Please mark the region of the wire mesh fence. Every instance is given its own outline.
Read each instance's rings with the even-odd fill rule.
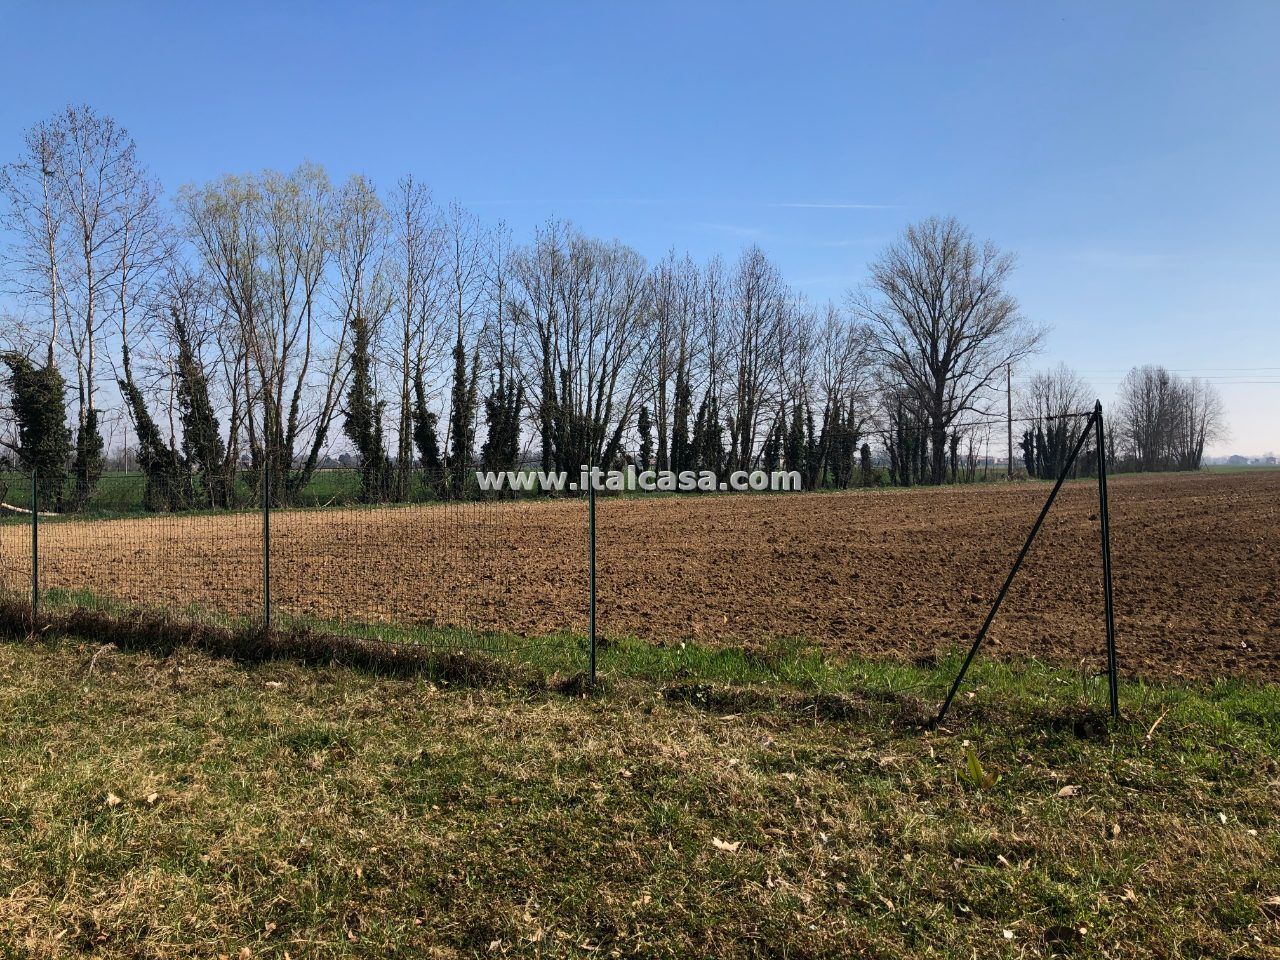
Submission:
[[[242,488],[233,496],[220,499],[223,506],[213,509],[189,480],[168,482],[133,475],[104,477],[107,493],[71,508],[66,497],[46,510],[45,499],[49,491],[37,486],[37,514],[28,518],[38,530],[33,558],[38,572],[38,600],[42,611],[51,614],[77,608],[107,613],[141,613],[214,625],[238,626],[248,623],[260,607],[261,553],[254,543],[257,516],[252,507],[251,485],[245,477],[232,475],[231,486]]]
[[[30,598],[44,615],[84,610],[121,615],[142,614],[175,622],[237,628],[260,625],[446,651],[503,654],[538,648],[585,656],[586,610],[576,615],[566,597],[586,595],[587,551],[583,500],[527,504],[479,498],[447,476],[414,474],[411,485],[372,485],[357,471],[321,471],[305,485],[272,484],[262,469],[230,473],[216,486],[185,477],[104,476],[93,496],[73,506],[69,482],[44,487],[27,471],[0,471],[0,591],[10,598]],[[537,518],[513,524],[514,511],[532,508]],[[529,567],[545,572],[531,590],[526,573]]]
[[[797,497],[789,492],[710,489],[690,493],[632,486],[596,490],[594,526],[585,492],[483,493],[474,473],[395,475],[394,463],[379,471],[325,470],[273,479],[265,468],[240,470],[221,478],[104,475],[93,495],[76,502],[71,480],[51,485],[20,470],[0,471],[0,590],[21,602],[33,599],[44,614],[89,610],[111,615],[147,614],[169,623],[318,633],[330,638],[430,650],[506,655],[535,652],[539,667],[590,671],[600,652],[609,665],[682,671],[695,680],[712,653],[743,668],[731,676],[754,677],[833,656],[887,656],[927,663],[939,650],[970,641],[1039,504],[1036,487],[990,491],[980,504],[957,491],[868,497],[843,489]],[[1096,623],[1074,613],[1097,559],[1093,509],[1068,491],[1061,504],[1068,514],[1045,529],[1046,549],[1030,556],[1007,632],[992,641],[1038,653],[1040,641],[1096,654]]]
[[[261,469],[238,470],[215,484],[184,476],[167,480],[136,474],[105,474],[90,497],[75,505],[71,480],[33,490],[31,474],[14,470],[7,475],[3,542],[4,590],[29,598],[33,564],[38,578],[38,605],[47,614],[81,609],[113,614],[143,613],[172,622],[243,628],[267,622],[280,629],[304,628],[331,635],[438,649],[497,653],[555,651],[558,662],[575,669],[589,664],[591,626],[588,499],[582,491],[566,496],[520,493],[480,495],[474,474],[414,473],[407,485],[352,469],[317,470],[306,484],[271,482]],[[741,615],[721,618],[717,602],[704,614],[682,604],[667,611],[654,598],[728,595],[739,590],[725,557],[753,554],[751,569],[762,570],[757,543],[691,523],[689,499],[632,490],[620,495],[600,493],[599,571],[601,619],[609,639],[656,636],[704,641],[751,640],[753,601],[771,602],[759,592],[742,597],[732,607]],[[656,511],[632,511],[626,505],[641,497],[655,501]],[[667,536],[655,539],[644,527],[656,523]],[[32,527],[38,528],[38,548],[32,549]]]
[[[11,600],[31,596],[32,573],[29,508],[32,494],[30,473],[11,469],[0,468],[0,597]]]

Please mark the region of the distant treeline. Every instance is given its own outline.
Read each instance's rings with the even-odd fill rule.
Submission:
[[[725,471],[754,468],[799,470],[808,488],[971,481],[999,444],[1005,376],[1038,350],[1044,331],[1024,317],[1009,288],[1014,258],[950,218],[913,223],[870,264],[868,281],[838,304],[808,303],[758,246],[699,264],[674,252],[652,265],[625,244],[591,237],[553,220],[520,244],[503,225],[487,226],[457,203],[440,204],[410,175],[383,192],[359,174],[336,186],[318,164],[184,185],[168,203],[123,126],[87,107],[71,107],[28,130],[23,154],[0,170],[0,196],[7,235],[3,279],[26,311],[3,325],[5,385],[0,443],[20,465],[39,470],[42,503],[70,512],[90,504],[101,480],[108,441],[123,429],[146,483],[145,507],[157,510],[228,507],[240,498],[246,472],[273,503],[298,503],[330,449],[348,449],[359,466],[361,498],[378,502],[469,495],[474,469],[507,469],[530,457],[547,469],[575,471],[583,464]],[[1194,465],[1221,424],[1221,407],[1209,387],[1144,367],[1133,374],[1115,418],[1116,456],[1142,470]],[[1017,399],[1028,426],[1019,428],[1028,473],[1046,475],[1070,439],[1049,426],[1055,412],[1093,405],[1080,378],[1061,368],[1035,376]]]

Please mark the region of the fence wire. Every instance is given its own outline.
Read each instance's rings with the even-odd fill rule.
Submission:
[[[0,597],[7,599],[30,598],[32,580],[29,503],[31,496],[31,478],[29,473],[0,468]]]
[[[32,553],[32,477],[25,471],[0,473],[0,592],[31,598],[33,559],[37,563],[39,608],[48,615],[81,608],[111,614],[142,613],[188,623],[243,627],[269,621],[271,625],[443,650],[501,654],[550,646],[573,656],[583,649],[587,613],[575,614],[573,598],[584,596],[586,580],[585,504],[581,499],[530,504],[475,498],[475,490],[450,490],[450,477],[416,474],[393,501],[388,488],[370,491],[356,470],[320,471],[299,489],[265,482],[261,470],[244,470],[227,477],[215,491],[183,476],[168,482],[135,474],[103,476],[93,496],[75,504],[72,482],[37,492],[38,552]],[[538,583],[528,582],[529,567],[546,572]]]

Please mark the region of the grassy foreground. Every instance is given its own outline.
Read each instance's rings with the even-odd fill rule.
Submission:
[[[247,666],[185,650],[163,658],[69,641],[0,643],[0,954],[18,957],[639,956],[1127,956],[1280,957],[1280,689],[1229,685],[1198,691],[1126,687],[1126,723],[1110,734],[1073,675],[983,663],[947,730],[924,732],[911,722],[941,689],[947,671],[854,664],[839,672],[769,670],[789,680],[732,687],[690,685],[669,674],[669,663],[615,651],[607,689],[590,697],[515,681],[465,687],[278,662]]]

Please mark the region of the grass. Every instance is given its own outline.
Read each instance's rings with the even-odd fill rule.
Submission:
[[[694,690],[707,683],[742,687],[763,686],[821,694],[856,691],[885,697],[911,692],[940,702],[960,667],[964,650],[956,647],[929,670],[890,659],[870,660],[834,656],[801,638],[784,637],[746,647],[701,645],[688,640],[650,641],[628,636],[601,637],[596,661],[601,674],[662,683],[688,684]],[[570,677],[586,673],[589,661],[587,637],[569,632],[532,637],[446,626],[426,626],[329,620],[274,611],[272,625],[285,641],[292,636],[322,640],[326,650],[361,642],[409,649],[485,656],[478,663],[501,663],[547,676]],[[89,627],[120,642],[120,626],[129,636],[127,646],[168,650],[176,638],[211,630],[216,642],[204,648],[252,659],[261,658],[261,618],[232,617],[194,604],[181,610],[130,604],[89,591],[56,588],[42,591],[43,631],[74,632]],[[22,633],[30,628],[29,607],[24,595],[0,596],[0,629]],[[1071,683],[1085,695],[1104,696],[1104,677],[1073,676]],[[1027,671],[1041,668],[1037,661],[1021,664],[1017,686]],[[988,683],[1000,683],[998,670],[989,676]]]
[[[140,472],[126,473],[110,471],[103,474],[93,494],[76,517],[91,518],[146,515],[143,505],[146,477]],[[361,491],[358,471],[342,468],[316,470],[292,507],[316,507],[334,504],[348,505],[358,502]],[[30,507],[31,495],[29,475],[10,469],[0,474],[0,490],[5,493],[3,500],[22,510]],[[236,502],[248,508],[254,508],[255,500],[249,474],[238,470],[236,478]]]
[[[1041,666],[980,662],[948,728],[924,732],[909,719],[936,699],[954,667],[825,662],[797,644],[744,652],[615,643],[602,649],[603,690],[584,696],[552,658],[536,665],[548,683],[452,684],[281,662],[242,664],[181,648],[164,656],[104,648],[96,641],[48,639],[0,644],[0,956],[209,957],[711,956],[1280,956],[1280,771],[1280,689],[1229,682],[1201,688],[1125,686],[1124,723],[1108,731],[1092,681]]]
[[[1220,474],[1248,473],[1280,469],[1276,464],[1212,464],[1204,466],[1204,470],[1211,473]]]

